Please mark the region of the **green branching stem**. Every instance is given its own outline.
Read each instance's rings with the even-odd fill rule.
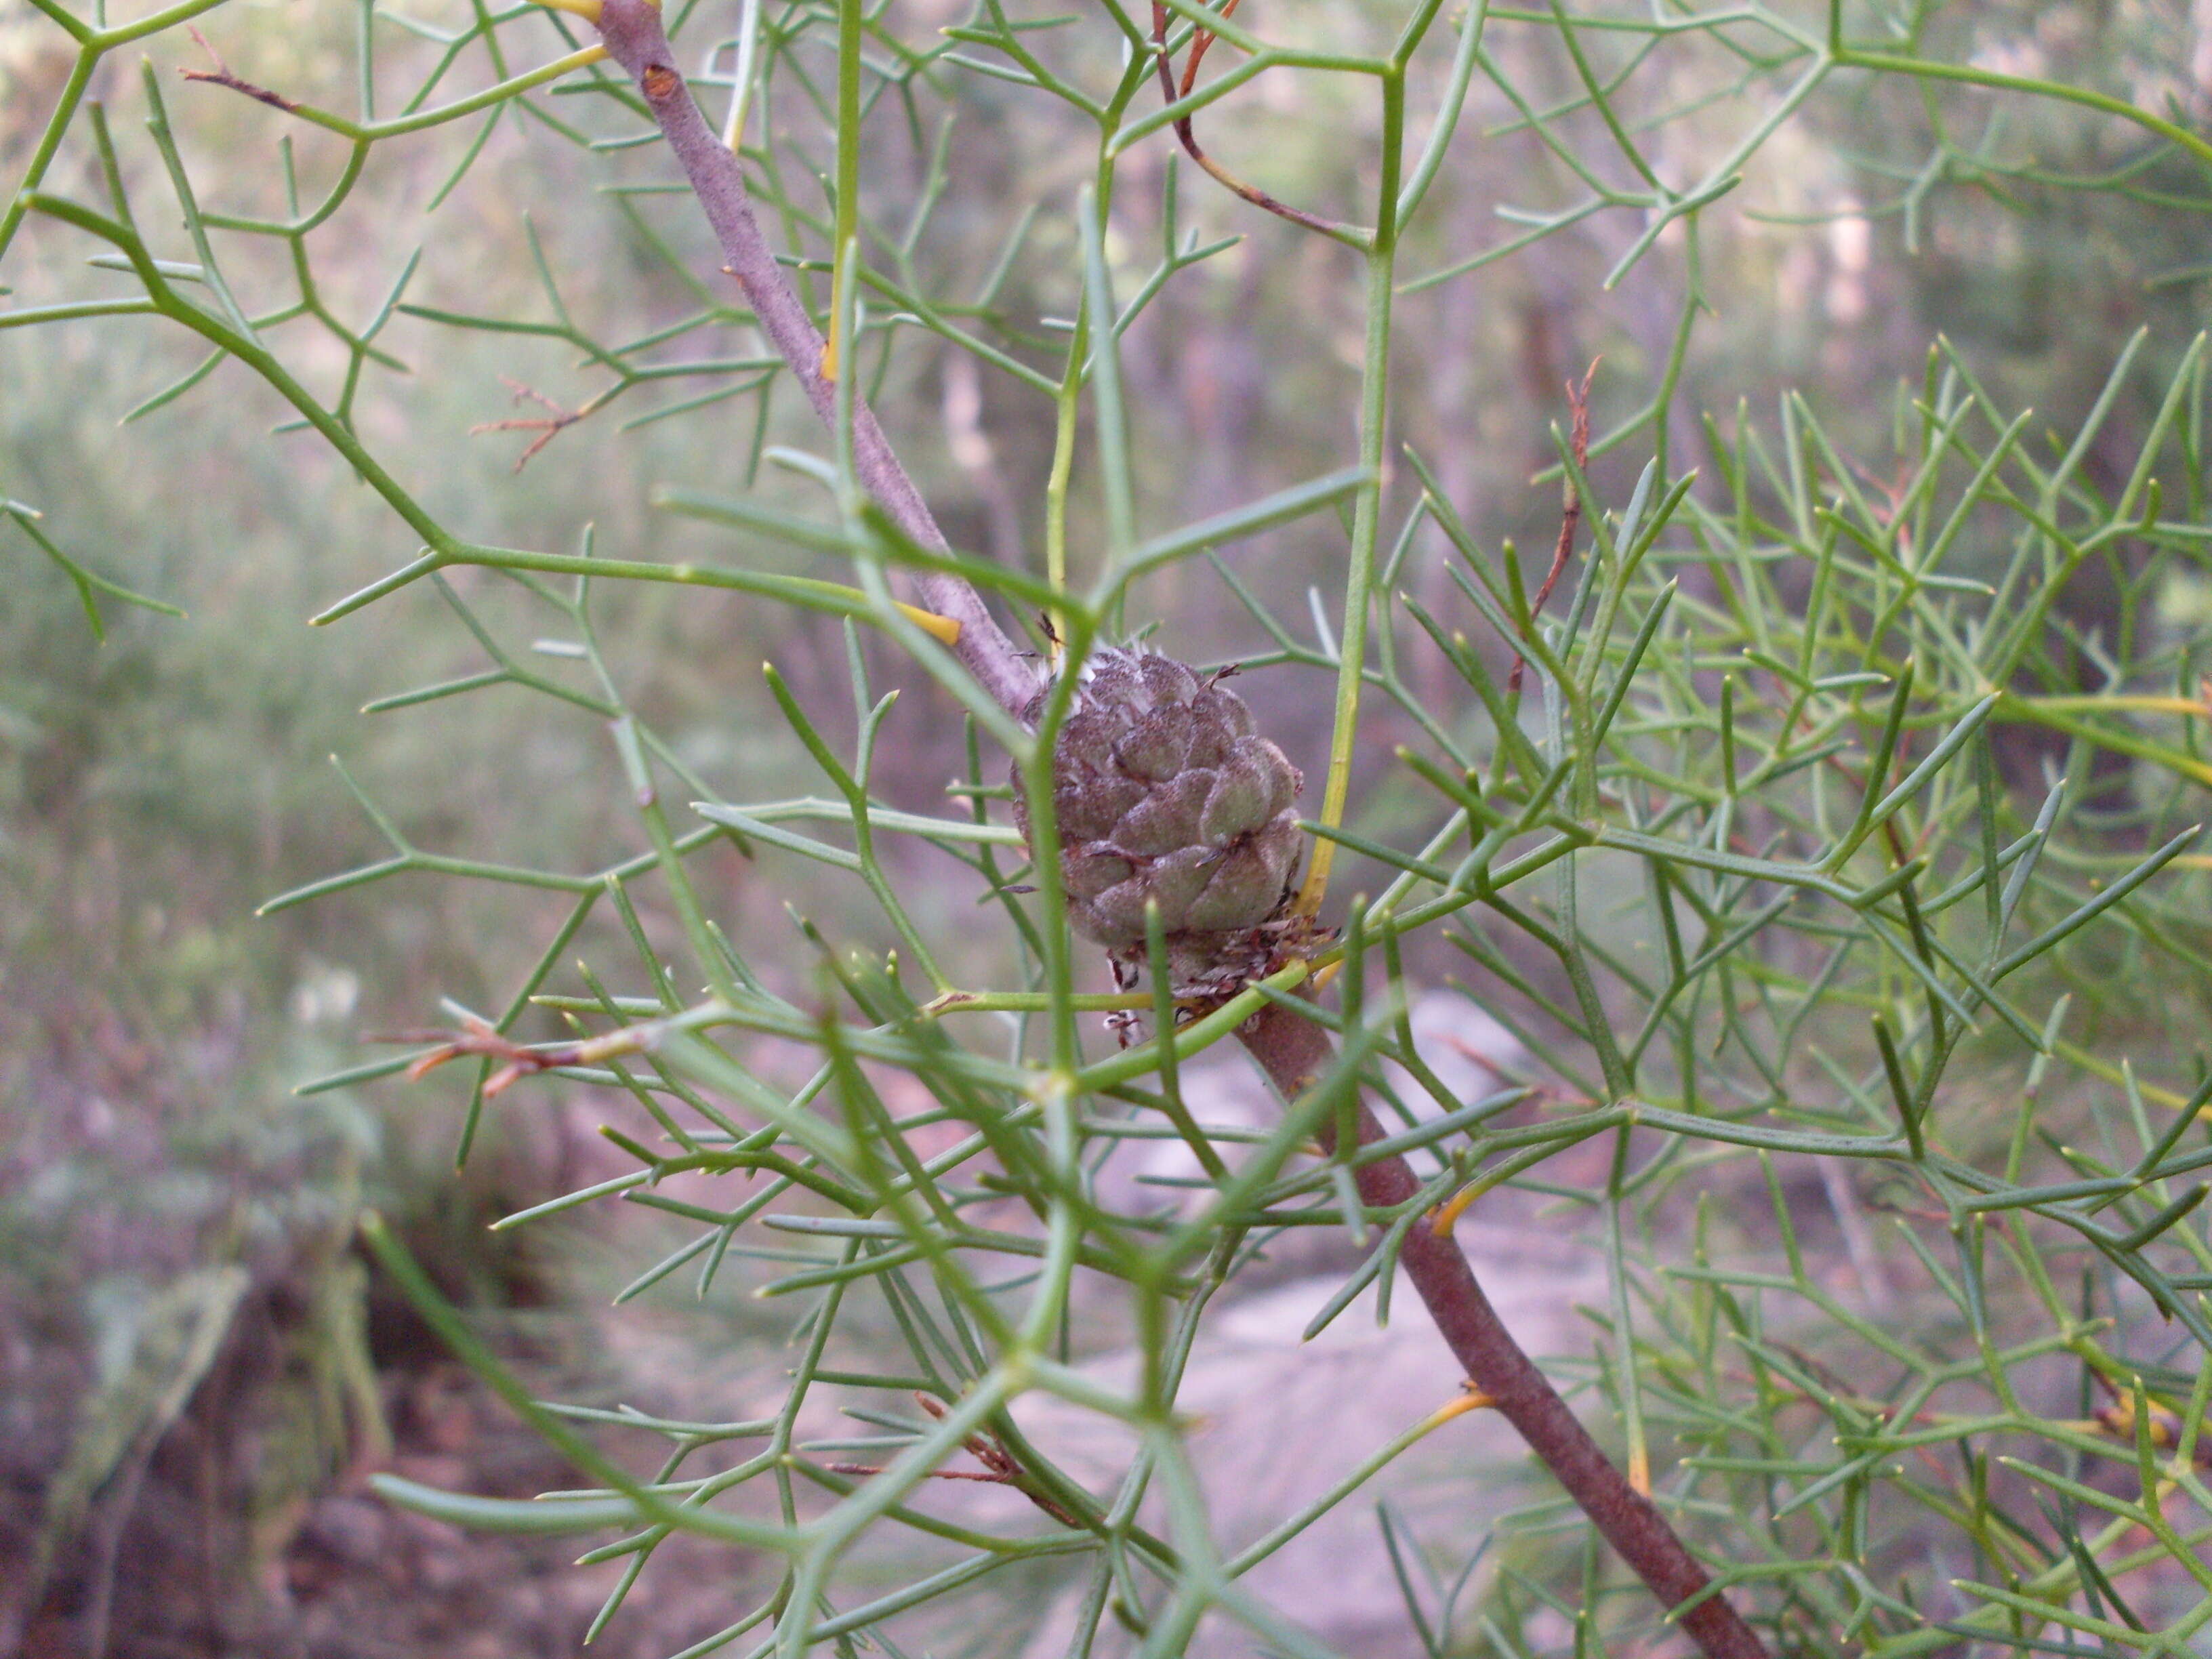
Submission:
[[[1680,452],[1684,390],[1707,371],[1707,289],[1753,159],[1840,70],[1906,77],[1932,135],[1894,199],[1855,210],[1900,216],[1909,240],[1938,191],[2064,189],[2198,214],[2166,176],[2212,161],[2197,130],[2086,86],[1945,62],[1911,28],[1863,50],[1759,3],[1713,9],[1415,0],[1385,55],[1265,38],[1276,19],[1165,0],[1155,37],[1121,0],[1070,19],[1015,16],[999,3],[908,41],[857,0],[781,12],[746,0],[726,131],[711,129],[675,65],[689,8],[475,9],[454,31],[365,4],[345,114],[197,65],[184,95],[148,70],[146,149],[122,155],[93,98],[109,53],[213,10],[188,0],[131,24],[35,0],[59,87],[1,215],[0,255],[96,241],[91,287],[30,259],[9,346],[45,325],[158,316],[197,337],[129,419],[172,408],[235,357],[411,532],[417,551],[315,620],[436,596],[477,654],[368,707],[380,717],[507,687],[588,726],[632,838],[606,854],[518,862],[410,840],[404,814],[354,793],[386,846],[269,900],[266,913],[412,874],[474,884],[550,907],[483,1017],[304,1088],[325,1093],[453,1058],[472,1066],[465,1153],[491,1096],[539,1073],[611,1093],[622,1173],[527,1206],[500,1228],[623,1202],[690,1230],[620,1293],[646,1295],[689,1265],[794,1311],[791,1387],[774,1417],[739,1425],[536,1402],[384,1235],[371,1244],[456,1349],[593,1483],[529,1504],[384,1483],[390,1499],[457,1523],[607,1536],[586,1559],[621,1563],[617,1610],[660,1542],[679,1532],[753,1546],[780,1567],[775,1587],[696,1651],[896,1649],[884,1624],[978,1585],[1000,1565],[1065,1560],[1087,1652],[1110,1612],[1173,1651],[1202,1618],[1240,1620],[1272,1651],[1316,1653],[1242,1577],[1474,1397],[1341,1462],[1310,1503],[1234,1555],[1209,1526],[1177,1400],[1212,1300],[1285,1237],[1333,1229],[1359,1243],[1314,1330],[1413,1284],[1483,1401],[1705,1652],[1936,1652],[2051,1626],[2151,1651],[2197,1640],[2212,1602],[2152,1628],[2137,1577],[2206,1590],[2209,1080],[2172,1060],[2211,981],[2207,660],[2197,627],[2212,559],[2203,342],[2136,334],[2072,431],[2044,440],[1978,380],[1969,353],[1941,341],[1899,392],[1882,453],[1851,453],[1817,396],[1706,422],[1696,471]],[[1264,648],[1332,691],[1329,739],[1302,909],[1351,866],[1378,892],[1248,978],[1190,996],[1149,910],[1148,986],[1089,978],[1060,870],[1053,752],[1073,676],[1049,684],[991,613],[1049,616],[1057,652],[1080,661],[1156,575],[1348,508],[1340,611],[1307,629],[1232,556],[1213,559]],[[1156,262],[1132,276],[1117,233],[1148,140],[1162,153],[1201,115],[1227,147],[1260,77],[1340,77],[1374,190],[1371,228],[1285,214],[1318,270],[1360,261],[1356,454],[1328,471],[1186,524],[1149,522],[1148,307],[1282,203],[1215,173],[1235,194],[1190,211],[1171,166]],[[404,366],[386,325],[567,354],[606,380],[580,408],[698,377],[631,425],[757,397],[744,489],[662,490],[653,502],[848,579],[737,562],[562,555],[472,542],[356,425],[366,376]],[[1675,283],[1636,354],[1616,354],[1603,435],[1558,454],[1592,550],[1550,605],[1449,498],[1451,471],[1404,450],[1420,488],[1389,524],[1391,423],[1404,427],[1408,295],[1485,269],[1547,239],[1618,228],[1605,280]],[[884,629],[969,717],[955,804],[888,803],[891,707],[845,628],[850,747],[801,699],[812,678],[768,686],[821,792],[726,799],[627,696],[596,635],[592,597],[612,580],[727,592]],[[378,146],[466,118],[445,202],[507,111],[586,151],[645,153],[611,191],[632,249],[678,309],[557,277],[560,241],[525,232],[551,320],[408,301],[438,235],[395,247],[351,322],[311,258]],[[916,335],[1053,424],[1040,570],[957,552],[871,411],[868,397]],[[965,74],[1048,110],[1080,157],[1081,186],[1023,213],[980,289],[933,292],[931,210],[962,184],[948,127],[933,145],[921,113]],[[1540,1371],[1500,1320],[1451,1224],[1511,1189],[1583,1206],[1606,1269],[1597,1365]],[[193,110],[240,97],[328,134],[323,194],[303,200],[289,140],[270,166],[276,211],[219,211],[232,179],[194,163]],[[759,971],[722,929],[700,856],[720,846],[768,885],[801,870],[855,903]],[[2079,179],[1959,143],[1954,107],[2043,99],[2076,127],[2149,137]],[[1118,1426],[1135,1449],[1096,1493],[1054,1461],[1022,1396],[1042,1393]],[[911,217],[887,231],[863,212],[862,124],[903,112],[923,161]],[[1483,1601],[1502,1650],[1523,1579],[1566,1606],[1576,1571],[1549,1520],[1496,1534],[1523,1553]],[[1259,1125],[1208,1121],[1192,1063],[1237,1038],[1282,1097]],[[1468,1098],[1417,1018],[1462,989],[1506,1028]],[[1651,1640],[1652,1603],[1582,1556],[1577,1642]],[[1825,1261],[1801,1237],[1804,1171],[1815,1167],[1848,1243],[1862,1194],[1899,1244]],[[1394,1511],[1385,1542],[1433,1651],[1468,1638]],[[98,599],[155,603],[92,574],[24,502],[0,512],[74,586],[96,629]],[[958,1547],[848,1603],[856,1545],[906,1534]],[[1097,1291],[1133,1328],[1134,1381],[1110,1386],[1079,1345]],[[1063,319],[1036,319],[1031,218],[1064,210]],[[991,1480],[1024,1498],[1018,1526],[946,1519],[923,1495]],[[768,447],[787,370],[828,433],[827,459]],[[740,296],[640,207],[696,198]],[[1149,1145],[1189,1155],[1142,1200],[1109,1201],[1113,1160]],[[1462,241],[1408,228],[1462,210],[1460,161],[1508,228]],[[750,486],[765,455],[821,486],[823,517],[769,507]],[[1005,948],[996,955],[912,870],[950,868]],[[1352,761],[1388,715],[1400,771],[1355,799]],[[544,608],[538,666],[475,590]],[[368,31],[404,30],[427,69],[396,91]],[[2078,1370],[2081,1403],[2051,1415],[2021,1367]],[[1616,1468],[1553,1378],[1595,1376],[1578,1408],[1623,1429]],[[1976,1578],[1932,1582],[1894,1540],[1977,1559]],[[651,1479],[575,1425],[665,1443]],[[826,1393],[876,1433],[807,1442]],[[125,178],[162,191],[182,222],[134,217]],[[852,1297],[889,1335],[848,1358]],[[1218,46],[1157,97],[1159,58]],[[769,348],[678,343],[758,324]],[[567,1022],[557,1041],[521,1042],[532,1018]]]
[[[1404,119],[1404,71],[1401,64],[1382,76],[1382,163],[1376,193],[1378,219],[1366,252],[1366,288],[1359,428],[1360,464],[1369,478],[1357,496],[1346,566],[1339,663],[1329,754],[1318,821],[1332,830],[1343,822],[1364,682],[1376,551],[1381,531],[1398,223],[1396,216]],[[1324,839],[1316,844],[1310,870],[1297,902],[1301,914],[1316,915],[1327,890],[1333,859],[1333,843]]]

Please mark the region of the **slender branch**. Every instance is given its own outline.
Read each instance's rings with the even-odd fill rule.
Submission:
[[[1264,191],[1242,181],[1210,156],[1195,139],[1193,117],[1187,115],[1173,122],[1176,136],[1193,161],[1223,185],[1249,203],[1304,227],[1340,240],[1358,240],[1358,228],[1317,216],[1283,203]],[[1216,37],[1211,31],[1200,30],[1196,33],[1178,94],[1173,62],[1167,46],[1170,12],[1161,0],[1152,0],[1153,44],[1163,93],[1169,106],[1190,94],[1194,86],[1200,62]],[[1220,15],[1225,19],[1234,12],[1238,0],[1228,0]]]
[[[657,8],[646,0],[605,0],[597,21],[607,53],[631,76],[682,166],[716,236],[730,273],[739,283],[763,332],[786,361],[823,424],[836,429],[837,388],[823,373],[824,340],[803,301],[778,263],[752,210],[738,157],[712,131],[678,70]],[[992,617],[975,587],[955,575],[926,570],[914,574],[914,586],[924,607],[960,623],[954,653],[1001,708],[1018,715],[1038,688],[1037,672]],[[860,482],[904,532],[926,549],[945,551],[949,544],[864,399],[853,399],[854,468]]]
[[[1765,1659],[1765,1646],[1723,1595],[1711,1592],[1709,1577],[1654,1504],[1618,1471],[1502,1322],[1456,1241],[1417,1223],[1404,1239],[1399,1260],[1474,1387],[1507,1419],[1602,1534],[1667,1608],[1673,1610],[1704,1591],[1705,1598],[1679,1615],[1679,1624],[1710,1659]],[[1290,1010],[1271,1006],[1239,1036],[1285,1098],[1295,1097],[1329,1068],[1334,1054],[1324,1028]],[[1420,1185],[1401,1156],[1362,1164],[1355,1173],[1361,1200],[1372,1209],[1403,1205],[1416,1196]],[[1383,1138],[1382,1127],[1363,1103],[1358,1115],[1362,1144]]]
[[[1572,555],[1582,509],[1582,499],[1571,472],[1565,479],[1562,522],[1550,568],[1529,606],[1529,629],[1533,632],[1538,618]],[[1589,395],[1598,363],[1594,360],[1578,387],[1571,381],[1565,386],[1571,415],[1571,449],[1577,470],[1588,467],[1590,437]],[[1520,690],[1525,666],[1525,655],[1516,652],[1508,678],[1508,694]]]
[[[545,416],[514,418],[472,425],[471,434],[524,430],[535,434],[514,464],[514,471],[519,473],[564,429],[586,418],[623,387],[619,385],[577,409],[569,410],[545,394],[507,376],[501,377],[517,403],[532,402],[549,411]]]
[[[246,81],[235,75],[195,26],[187,25],[186,32],[216,64],[213,72],[181,69],[178,71],[185,80],[217,84],[289,113],[299,113],[301,105],[273,91]]]

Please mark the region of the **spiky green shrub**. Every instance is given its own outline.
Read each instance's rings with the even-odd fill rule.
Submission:
[[[2186,1054],[2206,992],[2203,344],[2138,335],[2057,441],[1939,343],[1896,394],[1832,418],[1787,397],[1773,421],[1685,397],[1709,286],[1710,229],[1761,170],[1785,178],[1814,116],[1853,96],[1918,95],[1875,115],[1929,147],[1899,196],[1862,211],[1915,225],[1937,181],[2089,195],[2184,245],[2212,144],[2163,113],[2161,20],[2100,86],[1994,9],[1444,11],[1231,18],[1226,7],[1021,18],[986,3],[940,30],[843,1],[456,9],[447,21],[365,4],[349,44],[187,0],[128,21],[33,0],[59,49],[50,112],[0,224],[1,331],[171,326],[202,353],[134,410],[228,417],[247,370],[391,508],[416,550],[315,619],[431,627],[408,597],[431,592],[483,655],[465,675],[372,705],[386,715],[512,686],[566,714],[575,787],[635,815],[639,850],[574,872],[425,846],[362,797],[391,854],[265,907],[425,872],[563,896],[502,1004],[310,1090],[465,1059],[465,1156],[487,1102],[540,1073],[623,1092],[659,1138],[617,1136],[635,1169],[512,1219],[598,1200],[657,1208],[696,1230],[634,1292],[696,1263],[702,1295],[730,1261],[798,1300],[788,1390],[750,1422],[675,1421],[527,1397],[381,1232],[385,1266],[594,1485],[526,1504],[382,1483],[392,1501],[477,1526],[606,1534],[587,1559],[626,1563],[605,1613],[648,1590],[655,1549],[678,1531],[744,1544],[786,1564],[775,1592],[691,1650],[946,1644],[995,1575],[1077,1585],[1073,1650],[1189,1646],[1210,1613],[1289,1653],[1318,1644],[1242,1585],[1254,1565],[1356,1495],[1416,1439],[1495,1407],[1560,1480],[1559,1499],[1493,1517],[1498,1566],[1450,1589],[1387,1509],[1385,1542],[1430,1653],[1632,1650],[1673,1620],[1710,1653],[2179,1650],[2212,1618],[2211,1283],[2198,1124],[2211,1086]],[[1059,876],[1083,668],[1149,631],[1172,656],[1205,593],[1233,598],[1271,644],[1238,654],[1330,690],[1303,878],[1262,920],[1117,914],[1111,939],[1134,988],[1069,933],[1100,896]],[[1223,1540],[1210,1524],[1176,1393],[1210,1308],[1300,1229],[1340,1229],[1362,1254],[1317,1327],[1401,1276],[1468,1374],[1443,1403],[1259,1540]],[[1400,333],[1400,307],[1589,225],[1620,232],[1604,284],[1634,278],[1674,319],[1607,372],[1636,390],[1594,437],[1588,380],[1549,458],[1567,501],[1545,568],[1469,526],[1402,390],[1469,347]],[[1272,342],[1263,383],[1310,398],[1316,361],[1356,337],[1355,441],[1308,477],[1257,481],[1243,504],[1167,529],[1186,465],[1123,359],[1163,296],[1229,252],[1190,221],[1235,219],[1251,259],[1333,261],[1339,313]],[[827,780],[825,794],[769,801],[716,789],[693,750],[628,696],[623,584],[729,593],[843,619],[853,735],[772,670],[790,750]],[[436,501],[408,483],[407,437],[374,425],[386,331],[400,318],[581,354],[594,390],[508,422],[535,470],[507,495]],[[912,347],[993,374],[1053,441],[1038,456],[1035,567],[952,549],[868,405],[901,397]],[[1584,1225],[1607,1285],[1592,1355],[1556,1365],[1573,1411],[1504,1328],[1451,1237],[1469,1206],[1504,1188],[1553,1197]],[[574,552],[501,544],[588,477],[612,403],[638,422],[721,421],[753,400],[751,440],[659,497],[675,516],[721,527],[736,552],[628,516]],[[1472,1101],[1416,1046],[1412,988],[1466,958],[1527,1075]],[[366,169],[443,130],[438,167],[420,176],[441,230],[410,255],[347,216]],[[502,218],[580,219],[586,180],[625,227],[622,255],[568,269],[519,228],[534,297],[492,264]],[[1235,1039],[1280,1099],[1263,1133],[1202,1122],[1184,1101],[1188,1065]],[[731,851],[796,882],[833,927],[728,926],[704,869]],[[1086,1485],[1012,1408],[1025,1395],[1119,1423],[1135,1448],[1119,1475]],[[892,806],[886,746],[918,744],[959,710],[965,772],[945,804]],[[1531,202],[1494,240],[1456,248],[1448,204],[1501,156],[1528,157]],[[1148,1139],[1185,1142],[1202,1176],[1182,1207],[1114,1201],[1103,1178]],[[512,112],[586,156],[545,174],[548,198],[520,204],[483,158]],[[958,289],[975,222],[938,227],[1010,155],[1021,215]],[[13,500],[6,513],[100,615],[100,561]],[[805,1437],[802,1413],[826,1396],[886,1431],[863,1465]],[[288,130],[267,176],[232,161],[216,200],[182,100],[212,141]],[[1075,1320],[1121,1322],[1139,1362],[1127,1389],[1087,1372]],[[2069,171],[2003,149],[1995,114],[2027,108],[2085,158]],[[879,629],[924,678],[929,710],[893,709],[861,630]],[[1795,1193],[1826,1182],[1853,1273],[1811,1255]],[[942,1474],[1011,1489],[1019,1518],[946,1517]],[[145,42],[204,85],[132,85],[122,49]],[[1232,825],[1225,860],[1280,810],[1273,771]],[[794,383],[819,418],[772,448],[776,387]],[[350,114],[312,101],[332,54],[351,60]],[[1150,257],[1116,223],[1141,188],[1161,240]],[[1395,766],[1359,765],[1362,731],[1401,730]],[[920,164],[902,178],[876,147],[908,124]],[[809,1056],[804,1083],[777,1082],[761,1040]],[[629,1470],[624,1435],[665,1443],[656,1471]],[[1249,85],[1291,82],[1306,95],[1260,110]],[[441,258],[447,305],[406,298]],[[1245,184],[1200,141],[1257,157]]]

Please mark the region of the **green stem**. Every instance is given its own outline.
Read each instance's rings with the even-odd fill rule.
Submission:
[[[1868,52],[1836,44],[1830,48],[1833,66],[1896,73],[2002,90],[2019,91],[2075,105],[2123,118],[2189,152],[2202,162],[2212,167],[2212,143],[2174,123],[2154,116],[2126,100],[2110,94],[2051,81],[1886,52]]]
[[[1064,593],[1067,588],[1066,509],[1079,416],[1079,398],[1089,329],[1087,306],[1079,311],[1070,341],[1065,375],[1055,398],[1055,435],[1052,460],[1045,489],[1047,581],[1054,592]],[[1054,635],[1065,638],[1065,615],[1055,606],[1052,617]]]
[[[32,194],[38,190],[67,129],[75,116],[104,49],[88,43],[81,50],[18,188],[0,216],[0,257],[4,255],[29,208]]]
[[[1377,220],[1369,247],[1360,426],[1360,465],[1367,477],[1357,492],[1346,572],[1339,667],[1328,769],[1319,822],[1332,830],[1343,823],[1364,683],[1372,588],[1381,518],[1389,362],[1404,109],[1403,70],[1395,67],[1382,77],[1383,110],[1381,175],[1376,192]],[[1326,892],[1334,856],[1334,843],[1325,837],[1316,840],[1311,865],[1295,905],[1300,915],[1316,915]]]
[[[848,264],[858,264],[862,0],[839,0],[835,260],[832,295],[842,293],[849,276]],[[821,368],[825,380],[839,380],[850,344],[843,339],[845,319],[842,307],[834,304]]]
[[[26,198],[27,205],[112,244],[128,258],[157,310],[246,363],[305,418],[441,559],[454,557],[463,545],[389,475],[344,425],[315,400],[270,352],[176,296],[137,237],[129,228],[67,200],[35,193]]]

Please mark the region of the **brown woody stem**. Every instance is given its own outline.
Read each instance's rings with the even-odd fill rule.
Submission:
[[[738,281],[763,332],[781,354],[826,427],[836,422],[836,387],[822,372],[824,337],[770,247],[752,210],[738,157],[710,128],[678,70],[657,8],[647,0],[605,0],[597,21],[607,53],[631,76],[673,150],[717,237],[729,273]],[[914,579],[921,605],[962,624],[952,651],[1001,707],[1018,715],[1036,691],[1037,673],[993,618],[974,586],[953,574],[922,570]],[[857,480],[906,535],[927,550],[945,551],[949,544],[865,401],[853,399],[853,447]]]
[[[1406,1237],[1400,1260],[1470,1380],[1514,1426],[1606,1538],[1670,1610],[1709,1588],[1708,1577],[1656,1507],[1621,1476],[1499,1320],[1457,1243],[1418,1225]],[[823,337],[770,249],[750,206],[738,159],[708,125],[677,69],[658,9],[647,0],[605,0],[597,22],[609,55],[631,76],[678,159],[763,331],[782,356],[826,426],[836,422],[836,386],[821,374]],[[1034,693],[1037,675],[990,616],[975,589],[955,575],[924,571],[915,581],[923,605],[963,624],[955,652],[1001,706],[1019,714]],[[854,399],[854,459],[860,482],[909,537],[926,548],[944,550],[948,544],[864,401]],[[1297,1095],[1328,1068],[1334,1054],[1322,1028],[1287,1011],[1273,1007],[1255,1018],[1243,1040],[1286,1098]],[[1711,1659],[1766,1659],[1759,1641],[1720,1595],[1709,1595],[1679,1620]],[[1418,1186],[1402,1158],[1364,1164],[1357,1178],[1363,1201],[1377,1206],[1404,1203]],[[1341,229],[1267,199],[1260,204],[1316,228]],[[1380,1138],[1380,1127],[1363,1106],[1359,1115],[1361,1140]],[[1196,153],[1185,122],[1178,135]]]
[[[1456,1241],[1417,1222],[1404,1239],[1399,1261],[1471,1382],[1510,1423],[1601,1534],[1666,1607],[1673,1610],[1711,1587],[1708,1577],[1655,1504],[1620,1474],[1504,1326]],[[1239,1035],[1285,1099],[1294,1098],[1327,1073],[1336,1054],[1323,1027],[1287,1009],[1270,1006]],[[1711,1659],[1765,1659],[1765,1649],[1722,1595],[1710,1595],[1679,1616],[1679,1625]],[[1419,1184],[1401,1156],[1362,1164],[1355,1176],[1362,1202],[1376,1208],[1401,1205],[1416,1196]],[[1358,1114],[1362,1144],[1382,1138],[1382,1127],[1364,1104]]]

